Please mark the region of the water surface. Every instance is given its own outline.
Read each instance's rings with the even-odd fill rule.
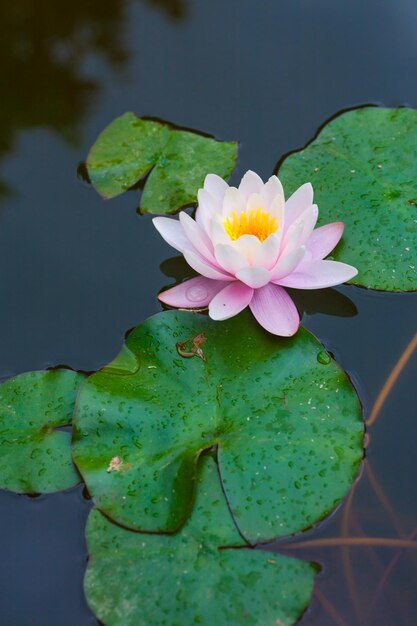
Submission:
[[[107,203],[76,176],[76,169],[100,130],[115,117],[128,109],[242,142],[235,181],[250,167],[268,178],[282,154],[303,146],[326,119],[342,108],[368,103],[417,106],[416,41],[417,5],[410,0],[391,1],[265,0],[261,4],[248,0],[130,0],[55,3],[50,0],[4,2],[0,12],[0,84],[2,95],[0,126],[0,276],[2,303],[0,310],[0,378],[59,364],[92,372],[111,360],[119,351],[125,331],[160,309],[155,293],[171,280],[159,268],[173,253],[154,230],[148,217],[137,216],[138,197],[132,192]],[[8,626],[96,626],[83,597],[82,580],[86,558],[83,532],[90,505],[79,487],[68,492],[35,498],[0,492],[0,545],[0,622]],[[413,356],[388,398],[371,433],[364,474],[355,491],[348,519],[349,536],[406,537],[417,527],[416,389],[417,357]],[[331,294],[306,305],[305,325],[325,343],[352,378],[368,415],[382,385],[416,330],[417,294],[384,294],[346,286],[337,290],[355,304],[340,306]],[[405,552],[381,591],[377,586],[396,551],[391,548],[372,550],[365,547],[344,552],[339,548],[312,549],[302,554],[322,564],[315,599],[301,622],[304,626],[415,625],[417,556]],[[318,538],[339,536],[345,508],[341,508],[310,534]]]

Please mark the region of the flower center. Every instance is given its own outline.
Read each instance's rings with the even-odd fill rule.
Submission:
[[[236,212],[232,211],[231,215],[224,220],[224,228],[231,240],[236,240],[240,237],[247,234],[256,236],[262,242],[271,234],[278,230],[278,225],[275,217],[263,209],[259,208],[244,212],[242,212],[238,218]]]

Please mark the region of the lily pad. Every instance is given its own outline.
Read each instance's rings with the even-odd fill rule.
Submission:
[[[360,273],[349,282],[359,285],[380,290],[409,291],[417,289],[417,110],[406,108],[392,109],[372,107],[366,107],[347,112],[330,121],[306,148],[287,157],[279,168],[279,174],[288,195],[306,181],[312,181],[315,193],[315,201],[320,208],[319,223],[324,224],[333,221],[344,221],[346,226],[342,241],[333,253],[332,258],[356,266]]]
[[[0,488],[20,493],[46,493],[63,490],[73,486],[80,482],[80,478],[71,460],[70,432],[56,429],[70,425],[77,391],[85,376],[69,370],[61,370],[29,372],[10,379],[0,385]]]
[[[87,526],[87,541],[90,558],[84,585],[88,602],[96,615],[106,626],[152,626],[190,624],[225,626],[251,625],[274,626],[291,626],[296,622],[307,606],[311,597],[316,569],[314,565],[274,553],[248,549],[236,529],[223,496],[216,465],[208,455],[202,459],[197,488],[197,496],[191,516],[182,530],[174,535],[149,535],[132,532],[115,525],[95,509],[90,514]]]
[[[151,171],[141,198],[141,212],[160,214],[173,213],[186,205],[196,202],[198,188],[203,186],[204,179],[207,173],[215,173],[224,178],[228,178],[233,170],[237,159],[237,144],[218,141],[210,137],[187,131],[179,130],[160,122],[139,118],[132,113],[125,113],[110,124],[101,134],[91,149],[87,162],[88,173],[92,183],[98,192],[106,198],[112,198],[124,192],[140,180],[143,176]]]
[[[82,388],[74,415],[73,446],[74,459],[97,506],[110,517],[126,527],[144,531],[176,531],[188,516],[192,501],[198,457],[203,450],[217,445],[220,471],[225,492],[238,527],[247,540],[256,543],[305,529],[329,513],[347,492],[362,458],[363,422],[358,398],[348,378],[310,333],[302,329],[292,338],[280,338],[263,331],[246,312],[224,322],[214,322],[208,316],[170,310],[150,318],[130,333],[120,357],[102,371],[91,376]]]

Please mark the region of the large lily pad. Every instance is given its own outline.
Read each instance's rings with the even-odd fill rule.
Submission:
[[[112,198],[127,190],[140,180],[144,175],[151,171],[141,198],[141,212],[159,214],[172,213],[184,206],[196,202],[198,188],[202,187],[206,173],[215,173],[224,178],[229,177],[235,165],[237,157],[237,144],[217,141],[210,137],[173,128],[163,123],[139,118],[132,113],[125,113],[110,124],[101,134],[91,149],[87,162],[88,173],[92,183],[98,192],[106,198]]]
[[[87,526],[87,541],[90,558],[84,585],[88,602],[99,619],[107,626],[151,626],[197,624],[204,626],[251,626],[290,626],[296,622],[307,606],[311,596],[316,568],[310,564],[266,551],[245,549],[245,544],[235,528],[223,495],[216,466],[210,457],[204,456],[197,489],[197,497],[191,516],[182,530],[176,535],[145,535],[121,528],[107,519],[96,509],[91,512]],[[235,550],[229,546],[242,547]]]
[[[0,385],[0,488],[22,493],[47,493],[66,489],[80,482],[80,478],[71,460],[70,432],[56,429],[70,425],[77,391],[85,376],[69,370],[61,370],[29,372],[10,379]]]
[[[310,333],[302,328],[293,339],[279,338],[262,330],[246,312],[225,322],[215,322],[206,316],[170,310],[148,319],[130,334],[119,358],[102,371],[91,376],[81,390],[74,417],[74,459],[97,506],[120,524],[135,529],[150,531],[174,531],[185,521],[191,507],[197,462],[201,451],[216,444],[223,485],[236,521],[243,535],[251,542],[264,541],[309,527],[331,511],[348,490],[362,457],[363,422],[358,398],[347,377]]]
[[[307,181],[312,182],[320,212],[319,220],[322,224],[339,220],[346,223],[343,239],[333,254],[334,259],[356,266],[360,273],[349,282],[367,287],[383,290],[406,291],[417,290],[417,110],[404,108],[396,109],[367,107],[350,111],[339,116],[326,125],[306,148],[287,157],[279,169],[279,175],[288,194]]]

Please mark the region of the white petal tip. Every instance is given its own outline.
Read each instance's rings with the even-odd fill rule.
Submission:
[[[220,314],[212,313],[214,312],[210,310],[210,305],[208,309],[208,314],[210,318],[214,321],[223,321],[224,319]]]
[[[153,217],[152,220],[153,225],[158,229],[158,225],[161,221],[161,216],[157,217]]]

